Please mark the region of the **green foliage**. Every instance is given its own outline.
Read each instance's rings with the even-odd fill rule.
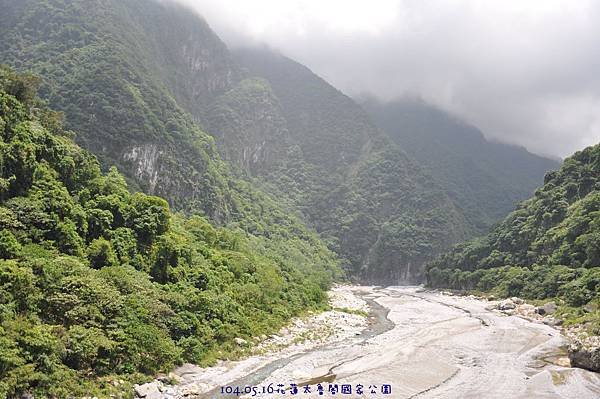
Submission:
[[[17,240],[14,236],[11,231],[7,230],[0,230],[0,258],[6,259],[10,259],[17,258],[21,250],[21,246]]]
[[[283,56],[265,49],[240,49],[236,54],[241,63],[252,73],[267,79],[268,85],[261,80],[245,81],[219,99],[216,110],[220,112],[210,126],[217,136],[222,130],[232,137],[246,140],[261,119],[253,125],[255,114],[266,115],[272,123],[266,128],[273,131],[268,141],[271,151],[270,168],[260,171],[257,181],[264,188],[287,200],[290,209],[297,209],[311,222],[333,250],[345,259],[348,270],[357,279],[385,284],[421,281],[424,263],[453,244],[466,238],[468,231],[467,222],[462,212],[419,166],[374,127],[366,114],[358,105],[303,66]],[[254,137],[243,149],[260,147],[262,137]],[[235,155],[225,138],[222,151],[231,157]],[[237,164],[246,169],[243,157],[238,157]],[[221,119],[220,113],[230,116]]]
[[[112,247],[111,242],[103,238],[99,238],[92,241],[89,245],[87,249],[87,257],[90,263],[90,266],[97,269],[107,266],[111,266],[115,265],[117,261],[116,256]]]
[[[503,296],[520,296],[538,299],[559,297],[572,307],[580,307],[600,297],[600,235],[600,144],[579,152],[567,159],[559,170],[547,174],[544,186],[536,191],[534,197],[524,202],[485,238],[460,245],[428,265],[428,282],[431,286],[492,291]]]
[[[229,228],[213,226],[205,217],[172,214],[166,200],[140,193],[130,193],[124,178],[114,168],[103,174],[95,158],[77,146],[60,130],[52,132],[38,119],[44,104],[30,98],[28,89],[11,83],[21,77],[6,68],[0,69],[0,117],[4,121],[0,135],[0,177],[5,183],[0,204],[0,397],[14,397],[28,391],[38,397],[56,397],[122,394],[131,386],[110,383],[120,379],[135,382],[184,362],[208,363],[219,357],[237,355],[234,340],[272,332],[293,316],[311,308],[322,308],[326,302],[325,291],[333,278],[340,276],[335,259],[316,237],[258,193],[245,200],[250,214],[258,214],[253,205],[264,213],[260,218],[240,221]],[[241,193],[253,193],[240,183]],[[262,235],[249,234],[250,226]]]
[[[366,99],[361,103],[373,120],[388,136],[424,167],[428,170],[431,177],[448,195],[456,206],[461,209],[467,219],[470,236],[484,234],[514,209],[515,204],[528,198],[542,182],[545,173],[559,166],[557,162],[527,152],[524,148],[488,141],[478,129],[422,101],[404,99],[383,103],[373,99]]]

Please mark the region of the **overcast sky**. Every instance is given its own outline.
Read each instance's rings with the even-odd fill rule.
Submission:
[[[438,0],[251,0],[180,0],[195,7],[229,46],[233,47],[250,43],[265,43],[303,64],[349,95],[372,94],[384,100],[407,95],[416,96],[458,115],[480,128],[490,138],[522,145],[534,152],[563,157],[588,145],[600,142],[600,1],[572,0]]]

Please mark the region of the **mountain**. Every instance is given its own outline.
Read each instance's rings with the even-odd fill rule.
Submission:
[[[176,209],[200,210],[213,220],[223,223],[235,219],[235,214],[242,211],[229,182],[227,168],[222,162],[213,144],[214,140],[196,124],[181,106],[194,104],[200,107],[228,88],[236,73],[226,48],[204,21],[180,7],[146,0],[106,1],[29,0],[18,2],[3,0],[0,4],[4,10],[0,28],[3,39],[0,54],[4,62],[20,70],[32,71],[44,79],[39,93],[56,109],[65,112],[67,128],[78,131],[77,142],[97,155],[104,166],[115,165],[126,174],[131,183],[147,192],[165,197]],[[173,90],[177,90],[181,104],[174,99]]]
[[[132,391],[132,383],[185,362],[205,364],[242,353],[234,339],[273,333],[293,315],[326,305],[325,288],[340,275],[335,256],[298,222],[288,227],[284,216],[276,215],[282,222],[278,235],[251,235],[239,229],[212,226],[204,217],[172,214],[165,199],[129,191],[124,177],[113,167],[104,175],[96,158],[72,142],[72,132],[62,129],[60,114],[50,110],[35,96],[37,77],[19,74],[0,66],[0,293],[0,397],[19,397],[26,393],[39,397],[108,396]]]
[[[561,168],[546,175],[544,185],[536,191],[533,197],[523,202],[488,235],[480,239],[462,244],[430,263],[427,272],[428,283],[432,286],[491,291],[502,296],[518,296],[534,299],[557,298],[566,306],[565,315],[588,322],[594,320],[593,329],[596,336],[600,331],[600,316],[597,311],[600,300],[600,144],[578,152],[566,160]],[[596,319],[588,312],[596,308]],[[592,305],[587,310],[583,309],[586,304]]]
[[[277,105],[285,122],[285,136],[289,146],[286,158],[262,175],[263,179],[291,198],[292,202],[330,243],[332,248],[347,260],[352,274],[359,279],[387,284],[419,281],[423,262],[466,236],[466,222],[463,215],[416,161],[409,157],[374,126],[363,109],[358,104],[299,63],[266,48],[240,48],[234,51],[235,59],[251,74],[267,80],[272,92],[279,101]]]
[[[559,167],[558,162],[529,153],[524,148],[488,141],[480,131],[443,111],[418,100],[402,99],[384,103],[373,99],[362,99],[360,102],[380,129],[420,163],[464,213],[474,232],[478,234],[485,233],[511,211],[517,203],[526,199],[542,184],[545,173]]]
[[[170,2],[148,0],[104,1],[27,0],[22,2],[0,0],[3,10],[0,31],[4,39],[0,45],[0,58],[18,70],[30,71],[41,77],[40,94],[53,108],[65,114],[65,128],[76,131],[75,141],[96,155],[105,171],[113,165],[125,175],[131,187],[166,199],[173,209],[191,214],[201,214],[217,225],[240,228],[249,233],[277,240],[289,240],[291,250],[297,246],[291,241],[321,248],[322,244],[293,213],[284,208],[274,197],[254,188],[248,181],[234,176],[228,163],[223,161],[212,137],[197,123],[201,116],[186,111],[185,106],[202,108],[225,93],[241,74],[225,46],[202,19],[185,8]]]
[[[0,58],[21,71],[31,71],[43,77],[40,94],[51,106],[65,114],[67,128],[77,131],[76,142],[96,154],[105,170],[114,164],[125,174],[131,187],[166,198],[174,209],[206,215],[213,223],[238,226],[250,233],[269,236],[283,230],[291,240],[293,225],[287,214],[300,214],[345,261],[348,270],[362,280],[386,282],[416,281],[422,277],[422,264],[468,235],[464,215],[420,167],[376,129],[359,105],[298,63],[270,51],[255,49],[233,55],[202,19],[189,10],[171,2],[147,0],[104,1],[28,0],[20,2],[0,0],[3,12],[0,22]]]

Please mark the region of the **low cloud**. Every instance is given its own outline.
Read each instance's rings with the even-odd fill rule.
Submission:
[[[495,1],[461,0],[447,1],[399,0],[360,1],[258,0],[247,2],[228,0],[179,0],[195,8],[231,47],[265,43],[307,66],[334,85],[350,95],[370,94],[384,100],[410,95],[415,96],[458,115],[478,127],[491,139],[522,145],[536,153],[555,156],[566,156],[577,150],[600,141],[600,43],[600,1],[514,0]]]

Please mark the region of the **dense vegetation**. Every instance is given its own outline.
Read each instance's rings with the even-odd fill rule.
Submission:
[[[76,142],[97,155],[105,169],[116,164],[133,186],[166,199],[178,210],[201,211],[212,220],[221,224],[244,219],[244,195],[251,195],[232,178],[213,145],[214,139],[202,131],[174,99],[170,88],[193,87],[196,95],[192,100],[202,104],[229,82],[199,70],[179,71],[172,66],[179,59],[172,51],[185,51],[189,62],[178,62],[182,66],[210,63],[219,74],[236,75],[228,70],[227,58],[217,57],[219,51],[226,52],[226,48],[201,19],[174,6],[170,7],[158,2],[143,0],[111,1],[26,0],[22,1],[0,0],[3,12],[0,18],[0,59],[19,70],[34,72],[43,78],[40,93],[55,109],[65,112],[67,128],[77,131]],[[182,102],[189,98],[182,95]],[[174,14],[179,20],[172,20]],[[215,51],[202,51],[209,48]]]
[[[273,106],[259,108],[274,121],[278,112],[284,117],[288,148],[285,157],[261,175],[259,181],[267,182],[266,188],[289,198],[293,206],[300,210],[330,244],[331,248],[344,257],[352,274],[359,279],[387,284],[418,281],[422,276],[422,266],[424,262],[467,236],[469,228],[462,213],[420,167],[373,126],[366,114],[356,103],[300,64],[267,49],[252,48],[235,51],[236,59],[253,74],[265,78],[279,102]],[[252,119],[243,109],[237,113],[239,119]]]
[[[37,397],[99,394],[106,397],[110,391],[126,390],[128,385],[114,386],[118,379],[139,380],[143,374],[153,374],[184,361],[207,363],[218,357],[227,357],[242,349],[233,344],[234,337],[247,338],[272,331],[298,312],[324,305],[324,291],[337,272],[335,259],[315,238],[298,227],[293,237],[284,238],[287,219],[282,218],[281,233],[271,232],[269,237],[249,234],[238,228],[216,228],[201,216],[185,217],[171,213],[166,201],[157,197],[129,191],[124,178],[113,167],[104,175],[95,157],[72,142],[72,133],[62,128],[60,114],[47,109],[35,95],[38,79],[30,75],[20,75],[3,66],[0,70],[0,397],[11,397],[23,392],[33,393]]]
[[[600,144],[588,148],[567,159],[559,170],[547,174],[544,186],[536,191],[532,198],[524,202],[486,237],[457,246],[454,250],[429,264],[427,273],[428,283],[433,286],[469,290],[491,291],[503,296],[520,296],[533,299],[560,298],[566,305],[576,308],[575,315],[584,316],[582,306],[591,303],[600,304]]]
[[[468,221],[470,230],[476,235],[487,233],[492,226],[504,218],[520,202],[530,197],[537,188],[542,184],[545,173],[558,167],[558,162],[529,153],[523,148],[488,141],[479,130],[436,108],[418,100],[404,99],[383,103],[373,99],[363,99],[361,103],[376,124],[409,154],[425,167],[438,184],[462,211]]]

